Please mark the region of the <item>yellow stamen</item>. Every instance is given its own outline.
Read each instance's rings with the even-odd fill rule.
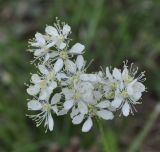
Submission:
[[[43,110],[46,111],[50,111],[51,109],[51,105],[49,103],[45,103],[44,105],[43,103]]]
[[[40,88],[46,88],[47,86],[47,82],[44,80],[43,79],[40,83]]]
[[[122,91],[121,96],[124,98],[128,98],[128,94],[127,91]]]
[[[66,51],[61,51],[59,54],[59,56],[63,59],[67,59],[68,57],[68,55]]]

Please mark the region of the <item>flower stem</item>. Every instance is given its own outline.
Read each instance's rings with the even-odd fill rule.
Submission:
[[[111,148],[110,150],[109,146],[110,148],[109,143],[109,139],[107,142],[106,138],[105,133],[102,122],[101,121],[98,117],[97,119],[97,122],[99,129],[101,137],[101,139],[103,147],[103,151],[106,152],[111,152]]]
[[[152,112],[150,116],[148,121],[147,122],[145,126],[140,133],[134,140],[128,150],[128,152],[136,152],[140,149],[139,148],[147,135],[150,131],[155,123],[156,120],[160,114],[160,103],[158,103],[155,107],[154,111]]]

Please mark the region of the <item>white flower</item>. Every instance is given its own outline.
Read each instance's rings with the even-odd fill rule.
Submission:
[[[65,24],[61,30],[61,28],[59,24],[56,24],[56,27],[51,26],[47,26],[45,29],[46,33],[51,37],[48,37],[48,38],[50,42],[50,44],[53,44],[57,46],[57,48],[62,50],[66,47],[66,43],[65,40],[66,40],[68,36],[71,31],[71,29],[69,25]]]
[[[106,100],[104,100],[100,101],[100,102],[95,104],[92,108],[95,108],[90,112],[94,112],[93,115],[97,115],[98,117],[103,119],[106,120],[112,120],[114,117],[113,113],[109,110],[109,109],[111,105],[110,101]]]
[[[132,108],[135,104],[139,104],[141,102],[137,101],[141,98],[142,94],[145,90],[145,86],[140,82],[138,81],[144,81],[144,73],[141,73],[139,77],[138,75],[138,78],[135,78],[135,74],[137,73],[137,70],[133,70],[133,69],[129,71],[127,68],[126,64],[122,73],[117,69],[115,68],[113,71],[113,76],[119,83],[117,86],[114,100],[113,100],[111,105],[116,108],[121,108],[122,106],[122,113],[124,116],[128,116],[130,112],[132,114],[133,114],[133,110]]]
[[[77,125],[83,122],[84,118],[85,120],[85,121],[82,127],[82,132],[86,132],[90,131],[91,127],[92,129],[93,123],[92,119],[96,116],[97,116],[101,119],[108,120],[112,120],[114,117],[113,113],[107,109],[109,108],[111,103],[107,100],[103,100],[105,101],[100,101],[98,104],[95,100],[95,102],[90,102],[88,105],[88,113],[86,114],[81,113],[78,108],[73,107],[71,115],[72,121],[73,124]]]
[[[78,55],[76,60],[74,64],[74,62],[69,62],[71,63],[67,65],[65,70],[66,70],[68,78],[65,82],[65,86],[66,85],[70,87],[74,87],[74,85],[75,85],[79,82],[81,81],[80,76],[84,74],[86,69],[85,68],[85,63],[84,59],[82,55]]]
[[[71,32],[71,27],[67,24],[63,24],[62,27],[58,19],[57,22],[57,23],[52,26],[46,26],[45,30],[46,34],[44,35],[43,35],[40,33],[36,33],[35,36],[35,40],[30,42],[29,42],[33,48],[30,49],[31,52],[34,52],[35,58],[36,59],[40,59],[38,60],[43,61],[44,65],[49,59],[52,59],[52,61],[59,62],[61,61],[62,68],[64,64],[67,67],[71,65],[72,65],[72,60],[69,59],[73,57],[73,55],[78,55],[82,54],[85,48],[84,45],[83,45],[79,43],[75,43],[69,50],[69,43],[70,39],[68,39],[68,36]]]
[[[45,55],[45,59],[46,57],[47,59],[49,54],[47,53],[51,50],[49,49],[53,46],[50,44],[48,44],[45,38],[45,36],[40,33],[37,32],[35,35],[35,39],[34,40],[29,42],[32,47],[35,47],[29,50],[32,52],[34,52],[34,54],[37,58],[44,57]]]
[[[59,102],[60,102],[61,96],[61,95],[57,93],[57,94],[54,95],[51,100],[51,103],[48,102],[48,100],[44,100],[40,101],[36,100],[32,100],[28,102],[28,109],[34,111],[39,111],[39,113],[34,115],[27,115],[31,118],[36,122],[36,126],[38,127],[43,121],[44,123],[44,127],[46,127],[46,132],[49,128],[50,131],[52,131],[54,126],[54,121],[52,117],[52,112],[54,113],[58,113],[58,108],[56,104]]]
[[[74,54],[75,55],[81,55],[83,53],[84,47],[82,44],[78,43],[77,43],[69,50],[68,51],[66,47],[64,50],[55,50],[49,54],[48,53],[45,59],[45,63],[49,58],[53,58],[53,62],[54,60],[56,65],[58,61],[58,64],[59,62],[62,69],[65,64],[65,69],[72,73],[74,73],[76,68],[74,62],[69,58],[72,58]]]
[[[76,72],[75,71],[75,66],[74,62],[70,59],[73,55],[81,55],[83,53],[84,47],[82,44],[78,43],[77,43],[69,50],[65,49],[67,50],[58,51],[57,54],[57,56],[55,56],[55,60],[61,60],[64,62],[61,64],[65,65],[66,70],[68,70],[72,73]]]
[[[73,109],[76,105],[78,108],[79,112],[83,114],[87,114],[88,112],[88,106],[87,108],[88,103],[92,102],[93,100],[93,87],[91,83],[87,82],[80,82],[75,86],[73,87],[75,88],[70,89],[66,88],[62,89],[62,91],[65,96],[64,109],[68,110],[72,108],[73,106]]]
[[[98,91],[94,91],[93,93],[93,97],[92,102],[89,102],[87,106],[88,106],[88,113],[85,114],[81,113],[79,109],[75,107],[72,108],[71,116],[72,120],[72,123],[76,125],[77,125],[83,122],[84,120],[84,123],[82,127],[82,132],[86,132],[90,131],[93,125],[93,121],[94,117],[99,117],[101,119],[108,120],[112,120],[114,117],[113,113],[109,110],[109,109],[111,105],[110,101],[106,100],[101,100],[102,96],[100,92]]]
[[[96,87],[99,91],[100,89],[103,94],[105,98],[105,99],[110,100],[114,99],[115,95],[115,92],[117,88],[118,83],[117,80],[115,80],[110,71],[108,67],[106,67],[106,72],[104,73],[100,71],[97,75],[98,75],[98,79],[99,79],[97,84],[98,84]]]
[[[27,89],[27,93],[30,95],[34,96],[38,94],[39,92],[40,94],[39,98],[40,100],[44,100],[46,99],[50,96],[52,92],[57,86],[57,84],[56,79],[59,78],[57,73],[55,72],[58,72],[56,65],[50,72],[44,65],[39,65],[38,67],[40,71],[42,74],[41,78],[38,74],[33,74],[31,78],[31,82],[34,84],[32,85]],[[60,71],[60,68],[59,69]]]
[[[49,97],[53,90],[54,89],[57,87],[57,83],[54,81],[50,82],[49,83],[47,79],[41,79],[37,74],[33,74],[32,77],[32,81],[33,85],[29,86],[28,90],[27,88],[27,93],[30,95],[34,96],[38,94],[39,92],[40,94],[40,95],[39,99],[44,100]]]

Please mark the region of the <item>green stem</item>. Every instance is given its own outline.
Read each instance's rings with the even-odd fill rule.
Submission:
[[[156,120],[160,114],[160,104],[158,103],[155,107],[154,111],[152,112],[150,116],[148,121],[147,122],[145,126],[140,133],[134,140],[128,150],[128,152],[136,152],[140,149],[139,148],[147,135],[150,131],[155,123]]]
[[[99,129],[101,137],[101,139],[103,147],[104,152],[111,152],[110,148],[108,147],[110,147],[108,143],[110,142],[106,140],[105,137],[105,133],[102,122],[101,121],[98,117],[97,119],[97,122]],[[107,141],[107,142],[106,143],[106,141]]]

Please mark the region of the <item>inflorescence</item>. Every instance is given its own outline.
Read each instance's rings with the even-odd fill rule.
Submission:
[[[72,47],[68,46],[71,40],[67,37],[71,34],[71,28],[68,24],[62,23],[57,18],[57,22],[52,26],[46,26],[44,35],[37,32],[34,39],[29,41],[30,47],[29,51],[34,53],[34,60],[32,61],[38,69],[37,74],[31,74],[31,82],[27,89],[27,93],[33,97],[28,102],[28,110],[32,110],[36,113],[28,116],[36,122],[36,127],[43,123],[46,130],[52,131],[54,126],[53,115],[60,116],[65,115],[69,113],[73,124],[77,125],[83,123],[82,132],[87,132],[93,127],[93,118],[98,118],[106,120],[112,120],[116,111],[120,110],[120,114],[126,117],[130,114],[133,115],[136,110],[134,106],[141,103],[140,101],[142,94],[147,88],[141,83],[145,81],[144,72],[137,76],[138,68],[134,68],[133,64],[129,67],[127,66],[127,62],[124,62],[124,66],[122,70],[115,68],[111,69],[106,67],[105,71],[100,71],[96,73],[86,73],[86,62],[83,57],[85,46],[79,43],[75,43]]]

